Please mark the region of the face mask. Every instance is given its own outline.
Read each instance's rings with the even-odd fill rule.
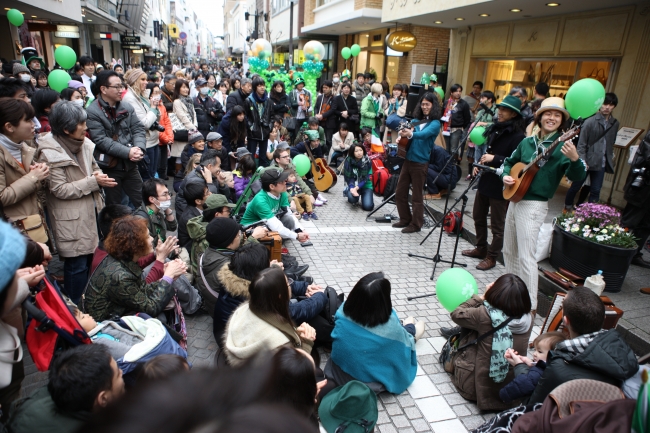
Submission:
[[[340,79],[338,77],[334,77],[336,78],[333,78],[333,82],[335,83],[339,83]]]
[[[171,206],[171,200],[167,200],[163,201],[160,201],[158,206],[161,211],[164,211],[170,208]]]
[[[22,74],[20,77],[23,82],[27,83],[31,81],[31,75],[27,74]]]
[[[204,87],[200,88],[200,91],[201,95],[207,95],[209,91],[209,88],[207,87]]]
[[[84,100],[82,99],[78,99],[70,102],[72,102],[72,103],[81,107],[85,106],[84,105]]]
[[[151,98],[151,102],[154,106],[159,104],[161,99],[161,97],[160,95],[156,95]]]

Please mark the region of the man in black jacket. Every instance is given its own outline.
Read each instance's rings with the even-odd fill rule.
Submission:
[[[224,114],[223,108],[217,100],[209,96],[208,95],[209,90],[207,81],[203,78],[198,78],[195,83],[199,93],[193,100],[193,103],[196,114],[197,122],[197,128],[204,138],[206,138],[209,132],[216,131],[218,123],[222,118]]]
[[[171,74],[167,74],[164,78],[164,84],[161,88],[162,93],[162,97],[161,99],[166,110],[168,114],[173,113],[174,89],[177,80],[176,76]]]
[[[453,84],[450,89],[450,97],[445,103],[443,107],[443,116],[440,121],[444,122],[443,134],[446,144],[447,151],[455,157],[458,161],[462,160],[462,156],[464,152],[464,142],[462,148],[457,149],[465,130],[471,122],[471,116],[469,104],[461,98],[463,89],[460,84]]]
[[[187,183],[194,182],[207,183],[208,188],[212,194],[222,194],[232,203],[232,196],[230,188],[227,184],[225,178],[221,176],[221,162],[218,156],[218,151],[211,149],[204,151],[200,161],[200,166],[188,174],[181,183],[179,189],[175,202],[175,209],[177,217],[181,217],[187,206],[187,202],[184,196],[184,190]]]
[[[325,153],[329,153],[332,143],[332,136],[337,132],[338,128],[337,116],[333,106],[333,101],[334,97],[332,93],[333,85],[332,81],[327,80],[322,83],[321,90],[322,94],[318,96],[315,106],[314,115],[319,121],[325,132]]]
[[[132,107],[125,103],[121,103],[124,87],[118,74],[113,71],[103,71],[98,75],[93,87],[93,92],[96,98],[87,108],[87,125],[91,140],[96,144],[95,157],[98,164],[106,174],[117,182],[117,186],[105,190],[105,199],[106,205],[121,204],[123,193],[127,195],[133,205],[137,208],[142,204],[142,179],[138,170],[138,162],[144,158],[146,139],[146,130],[135,114]]]
[[[590,288],[578,287],[569,292],[563,302],[563,323],[569,332],[570,338],[557,344],[556,349],[550,352],[545,370],[527,404],[541,403],[558,386],[574,379],[586,379],[597,380],[621,387],[624,381],[635,375],[639,368],[636,356],[617,331],[613,329],[607,330],[602,329],[605,316],[605,307],[600,298]]]
[[[487,270],[496,266],[496,260],[503,247],[505,221],[509,202],[503,198],[503,182],[497,174],[488,171],[483,173],[479,181],[478,188],[473,207],[473,218],[475,222],[477,239],[476,248],[469,250],[463,250],[462,255],[483,260],[475,268],[481,270]],[[494,122],[487,131],[488,137],[486,142],[487,150],[478,163],[496,168],[500,167],[505,159],[510,156],[525,137],[525,131],[524,120],[520,113],[521,101],[513,96],[507,96],[498,106],[498,112]],[[492,233],[492,243],[488,246],[488,215],[491,211],[490,226]],[[474,175],[478,173],[478,168],[474,168]]]
[[[226,112],[231,111],[234,107],[238,105],[244,108],[246,100],[252,91],[252,81],[248,78],[242,78],[240,81],[240,89],[235,90],[227,97],[226,104]]]
[[[259,147],[259,165],[264,167],[268,166],[270,162],[267,157],[267,149],[270,130],[272,110],[272,103],[265,88],[265,83],[263,79],[258,77],[252,83],[252,92],[246,100],[244,106],[248,124],[247,149],[253,156]]]

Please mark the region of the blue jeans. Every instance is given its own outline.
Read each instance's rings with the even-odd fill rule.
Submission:
[[[415,325],[411,324],[406,324],[408,325],[403,325],[404,329],[410,334],[413,336],[415,336],[416,328],[415,330]]]
[[[586,175],[590,177],[591,184],[590,187],[589,200],[588,198],[589,203],[597,203],[600,197],[600,193],[604,179],[605,173],[605,169],[603,168],[598,171],[589,170]],[[567,192],[565,199],[565,206],[574,206],[575,197],[582,187],[586,179],[585,180],[579,181],[574,181]]]
[[[361,205],[362,209],[366,211],[370,211],[374,209],[373,194],[373,190],[370,188],[364,188],[359,188],[359,196],[353,196],[348,189],[346,193],[348,200],[348,202],[352,204],[358,203],[361,198]]]
[[[340,157],[345,157],[345,153],[343,152],[337,151],[333,151],[332,154],[329,164],[334,168],[338,167],[339,164],[338,163],[337,159]]]
[[[93,254],[65,258],[64,263],[64,293],[78,306],[89,277],[89,271],[91,266]]]
[[[486,153],[486,144],[482,144],[484,145],[475,145],[474,151],[474,155],[473,157],[476,163],[479,163],[480,158]]]

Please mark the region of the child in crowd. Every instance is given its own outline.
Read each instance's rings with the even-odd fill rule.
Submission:
[[[253,159],[251,154],[243,155],[239,160],[237,169],[233,171],[234,186],[235,190],[236,198],[237,200],[243,194],[251,179],[256,169],[256,165]]]
[[[529,396],[533,393],[546,367],[546,363],[549,351],[554,350],[557,344],[566,339],[565,335],[561,332],[547,332],[537,337],[534,341],[534,351],[532,360],[524,356],[519,356],[518,353],[511,348],[506,351],[505,357],[514,368],[515,375],[515,379],[501,389],[499,394],[501,398],[505,403],[509,403],[515,400]]]
[[[287,179],[286,188],[287,186],[287,193],[294,203],[297,211],[301,215],[303,220],[308,221],[311,219],[316,220],[319,218],[313,210],[311,201],[308,196],[304,193],[299,185],[295,172],[291,172]]]
[[[186,359],[181,356],[173,354],[163,354],[155,357],[146,362],[140,372],[139,380],[157,380],[164,379],[173,375],[190,370],[190,366]]]

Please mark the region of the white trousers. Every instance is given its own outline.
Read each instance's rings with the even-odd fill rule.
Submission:
[[[531,298],[532,309],[537,310],[538,274],[537,262],[535,257],[538,235],[548,211],[548,202],[540,201],[523,200],[517,203],[511,202],[508,208],[505,225],[503,254],[507,273],[511,273],[520,277],[526,285]]]

